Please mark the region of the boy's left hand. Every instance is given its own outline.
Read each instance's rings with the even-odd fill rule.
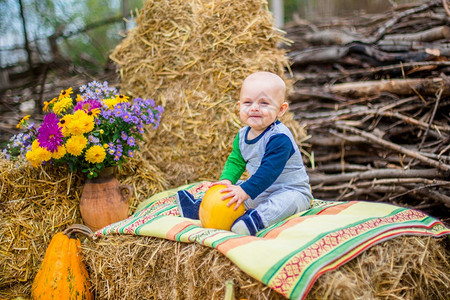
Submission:
[[[231,198],[227,204],[227,207],[230,207],[233,203],[237,203],[236,204],[233,209],[235,210],[245,201],[250,198],[248,194],[239,186],[235,185],[227,185],[227,188],[222,189],[221,191],[222,193],[226,193],[222,198],[222,200],[225,200],[231,197]]]

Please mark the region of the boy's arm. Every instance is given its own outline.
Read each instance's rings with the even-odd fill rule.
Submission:
[[[241,186],[244,191],[253,199],[254,199],[265,190],[274,183],[281,173],[290,157],[294,154],[295,150],[288,136],[284,134],[278,134],[271,137],[266,147],[266,151],[262,159],[261,164],[257,171],[246,181]]]
[[[225,164],[221,175],[219,180],[227,179],[231,181],[233,185],[238,181],[245,170],[246,166],[245,160],[244,160],[240,151],[239,144],[239,132],[233,142],[233,149],[228,158]]]

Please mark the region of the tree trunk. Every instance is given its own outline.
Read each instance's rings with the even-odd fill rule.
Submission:
[[[25,49],[27,53],[27,61],[30,72],[31,71],[33,70],[32,57],[32,53],[29,45],[29,41],[27,33],[27,29],[25,17],[22,0],[18,0],[20,12],[20,15],[22,23],[22,29],[23,27]]]

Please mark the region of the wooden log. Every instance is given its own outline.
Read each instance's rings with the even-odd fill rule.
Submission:
[[[344,131],[347,131],[361,136],[371,142],[378,144],[383,147],[385,147],[404,154],[420,161],[426,164],[439,169],[445,172],[450,172],[450,165],[428,158],[422,155],[415,151],[408,149],[407,148],[390,142],[382,139],[370,133],[359,130],[350,126],[342,125],[336,125],[336,127]]]
[[[336,61],[342,58],[348,54],[349,48],[348,46],[330,46],[328,47],[314,47],[306,49],[299,51],[293,51],[288,54],[293,65],[297,65],[332,62]]]
[[[343,77],[348,78],[352,77],[371,76],[375,75],[379,73],[385,74],[395,72],[393,73],[398,73],[403,70],[407,73],[411,70],[422,68],[427,71],[442,67],[446,67],[450,66],[450,61],[428,61],[426,62],[413,62],[376,67],[367,68],[359,69],[354,69],[342,71],[334,71],[318,73],[304,73],[297,70],[293,70],[293,78],[296,82],[309,81],[321,83],[322,82],[327,82],[333,79],[337,79]],[[450,58],[450,44],[445,44],[448,52]]]
[[[393,34],[384,36],[384,40],[403,41],[427,42],[429,42],[444,39],[450,39],[450,26],[440,26],[438,27],[432,28],[424,31],[412,33],[404,34]]]
[[[308,139],[307,142],[315,146],[327,146],[325,147],[341,146],[344,142],[355,143],[364,143],[367,141],[366,140],[358,136],[349,136],[344,139],[340,137],[336,137],[320,136],[315,135]]]
[[[389,29],[401,20],[401,19],[406,17],[429,9],[432,7],[437,6],[441,4],[441,0],[433,0],[435,1],[430,1],[419,6],[414,7],[405,11],[395,14],[395,16],[386,22],[381,26],[378,27],[374,35],[373,36],[373,42],[375,42],[383,38],[383,37]]]
[[[433,59],[441,54],[439,50],[427,49],[422,49],[418,51],[394,52],[387,52],[379,50],[375,46],[368,44],[356,43],[352,43],[345,46],[340,46],[314,47],[298,51],[293,51],[289,53],[290,61],[291,59],[293,65],[320,64],[332,62],[336,62],[351,54],[358,54],[373,60],[371,64],[376,66],[393,62],[419,62]]]
[[[356,33],[349,33],[344,31],[332,29],[327,30],[319,31],[320,32],[308,33],[303,36],[304,40],[313,45],[345,45],[353,42],[358,41],[364,42],[366,38]]]
[[[441,56],[450,57],[450,43],[446,42],[438,43],[425,43],[416,41],[400,40],[401,41],[395,40],[380,40],[376,45],[379,49],[384,51],[391,52],[396,52],[419,51],[432,51],[432,53],[439,54],[435,56]]]
[[[395,63],[402,62],[414,62],[425,61],[433,59],[439,56],[440,52],[436,50],[430,49],[421,49],[418,51],[394,52],[388,52],[380,50],[374,45],[370,45],[358,43],[353,43],[348,46],[348,54],[358,54],[371,59],[375,61],[378,65],[390,63],[395,62]]]
[[[374,170],[359,172],[354,172],[341,174],[329,175],[320,175],[310,174],[310,185],[329,184],[341,182],[348,182],[356,180],[366,180],[378,178],[418,178],[416,177],[432,179],[441,178],[446,178],[445,174],[436,169],[419,169],[409,170],[387,169],[378,169]]]
[[[422,95],[435,95],[440,88],[443,88],[443,95],[447,96],[450,95],[450,88],[442,78],[418,78],[416,79],[398,79],[354,82],[331,85],[320,88],[315,87],[311,88],[301,88],[293,90],[290,95],[293,99],[301,98],[301,94],[335,94],[343,96],[350,96],[354,98],[379,95],[384,92],[400,95],[413,95],[418,93]]]

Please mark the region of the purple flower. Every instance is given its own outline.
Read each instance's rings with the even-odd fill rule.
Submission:
[[[55,113],[50,113],[45,116],[42,124],[38,131],[38,135],[37,139],[41,147],[45,148],[50,151],[53,152],[57,151],[58,147],[63,143],[63,135],[61,129],[58,124],[59,120]]]
[[[135,139],[133,137],[129,137],[127,141],[127,144],[130,146],[134,146],[135,144]]]
[[[129,123],[131,120],[131,114],[128,112],[123,112],[122,118],[125,122]]]
[[[116,106],[114,110],[114,116],[117,117],[121,117],[124,113],[124,112],[121,108]]]
[[[128,150],[128,155],[129,157],[133,157],[134,155],[134,151],[130,150]]]
[[[114,161],[119,161],[122,155],[122,153],[121,152],[117,152],[115,156],[114,157]]]
[[[121,137],[123,140],[127,140],[128,138],[127,134],[125,133],[127,132],[122,131],[121,133]]]
[[[41,126],[46,126],[50,124],[58,124],[59,120],[56,114],[54,113],[50,113],[46,115],[45,116],[43,122]]]
[[[144,129],[142,125],[140,124],[136,126],[137,128],[139,133],[142,134],[144,133]]]
[[[79,103],[74,107],[74,111],[81,110],[85,110],[83,111],[88,112],[94,109],[99,108],[103,105],[99,102],[99,101],[91,99],[87,99],[89,100],[77,102]]]
[[[94,135],[89,135],[88,138],[89,143],[93,144],[97,144],[99,143],[99,139],[93,136]]]
[[[141,107],[140,108],[139,104],[135,104],[135,106],[134,104],[132,108],[133,114],[134,114],[138,116],[140,116],[142,114]]]
[[[138,117],[134,116],[131,117],[131,122],[134,124],[138,124],[139,122],[139,121]]]
[[[108,109],[104,109],[105,110],[102,110],[100,115],[106,119],[110,118],[112,116],[112,112]],[[107,108],[107,106],[105,107]]]

